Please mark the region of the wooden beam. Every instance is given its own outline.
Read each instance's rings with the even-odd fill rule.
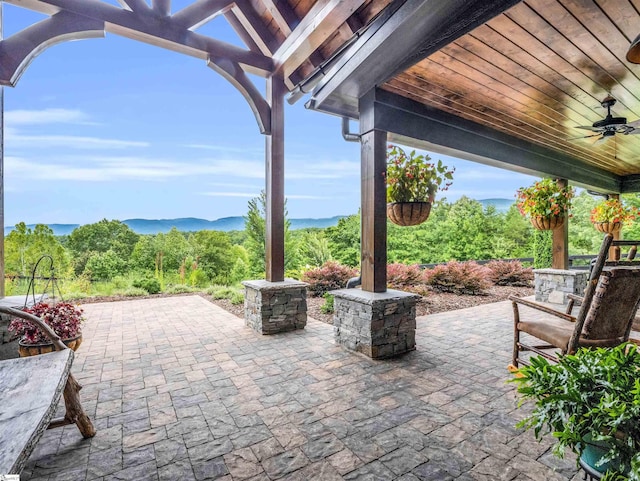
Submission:
[[[118,0],[118,2],[122,7],[131,11],[138,12],[150,11],[148,4],[143,0]]]
[[[561,227],[557,228],[552,231],[552,268],[557,269],[569,269],[568,234],[569,218],[567,217]],[[555,182],[562,188],[567,187],[568,183],[567,179],[559,178]]]
[[[280,282],[284,280],[284,142],[284,97],[286,93],[286,89],[283,78],[275,75],[267,79],[267,100],[271,109],[271,134],[266,136],[266,224],[265,228],[266,254],[266,280],[272,282]]]
[[[620,246],[612,246],[609,250],[608,260],[620,260]],[[613,240],[621,240],[622,238],[621,233],[621,229],[612,233],[613,237]],[[606,194],[608,199],[620,200],[620,195],[615,193]]]
[[[270,32],[260,16],[256,13],[252,5],[245,0],[237,0],[231,10],[238,20],[245,32],[247,32],[264,55],[272,55],[277,48],[277,41],[273,34]]]
[[[182,26],[190,30],[195,30],[208,22],[217,16],[221,15],[230,9],[233,4],[233,0],[199,0],[194,3],[176,12],[172,17],[172,22]]]
[[[4,87],[0,84],[0,228],[0,298],[5,297],[5,261],[4,238],[4,227],[5,223],[4,212],[4,202],[5,198],[4,193],[4,131],[5,127],[4,122]],[[3,5],[0,1],[0,44],[4,37]]]
[[[171,0],[152,0],[152,8],[154,12],[161,16],[165,17],[171,15]]]
[[[80,16],[65,11],[61,11],[48,18],[26,28],[13,35],[5,40],[0,41],[0,85],[15,86],[23,73],[33,59],[43,51],[52,46],[65,41],[92,38],[99,38],[104,37],[104,22]]]
[[[386,164],[387,132],[375,128],[376,113],[375,93],[372,91],[360,99],[361,171],[361,268],[362,290],[370,292],[385,292],[387,287],[387,229],[386,206],[386,186],[385,182]]]
[[[313,95],[313,108],[324,110],[323,105],[331,96],[334,102],[341,103],[348,102],[352,109],[362,95],[376,86],[382,85],[390,78],[414,64],[516,4],[522,0],[451,0],[439,2],[420,0],[394,0],[371,25],[366,32],[351,48],[351,53],[343,58],[332,71],[316,88]],[[275,58],[278,68],[282,59]]]
[[[207,65],[221,75],[240,91],[252,110],[256,118],[261,133],[269,135],[271,129],[271,110],[269,105],[252,82],[238,65],[230,62],[226,59],[209,59]]]
[[[278,69],[286,76],[291,75],[318,48],[363,4],[365,0],[321,0],[316,2],[299,24],[286,39],[274,54],[273,59]]]
[[[206,60],[211,57],[218,58],[227,58],[240,64],[246,71],[266,77],[273,70],[273,63],[272,59],[256,52],[251,52],[227,43],[187,30],[181,25],[172,22],[171,17],[161,19],[138,14],[97,0],[3,0],[7,3],[46,13],[63,9],[72,13],[92,19],[105,22],[105,30],[123,36]]]
[[[621,178],[605,170],[585,163],[581,160],[495,130],[483,125],[447,113],[392,93],[381,90],[376,90],[375,98],[376,108],[375,128],[389,132],[391,139],[400,143],[425,150],[515,171],[531,175],[568,178],[576,185],[601,191],[620,192]]]
[[[295,12],[286,1],[262,0],[262,2],[267,10],[272,16],[278,26],[285,36],[289,36],[299,23],[299,19]]]

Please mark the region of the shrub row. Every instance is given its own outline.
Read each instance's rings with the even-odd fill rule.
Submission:
[[[519,261],[492,261],[485,265],[480,265],[473,261],[460,262],[451,261],[446,264],[423,270],[417,265],[407,265],[399,263],[390,264],[387,268],[387,283],[390,288],[404,290],[424,294],[427,286],[440,291],[475,295],[480,294],[493,284],[501,286],[530,286],[533,279],[533,273],[531,268],[524,268]],[[311,296],[321,296],[331,290],[344,288],[349,279],[357,275],[357,271],[330,260],[321,267],[306,271],[301,279],[309,284],[308,291]]]

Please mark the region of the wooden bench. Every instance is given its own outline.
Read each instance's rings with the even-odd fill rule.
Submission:
[[[0,361],[0,474],[20,474],[34,448],[46,429],[72,424],[76,424],[84,438],[93,437],[96,432],[92,422],[84,412],[79,399],[79,391],[81,387],[70,372],[74,357],[74,352],[65,346],[57,335],[39,318],[14,308],[0,306],[0,312],[25,319],[37,325],[53,343],[57,350],[51,353],[22,358]],[[66,412],[64,418],[52,419],[62,395],[64,398]]]

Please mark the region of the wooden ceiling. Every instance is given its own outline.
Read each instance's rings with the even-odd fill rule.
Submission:
[[[606,110],[599,103],[609,94],[618,101],[612,110],[612,115],[626,117],[628,122],[640,119],[640,66],[628,63],[625,56],[631,42],[640,32],[640,0],[526,0],[466,34],[388,81],[383,88],[389,91],[457,116],[579,159],[588,164],[622,176],[640,174],[640,135],[619,134],[594,144],[594,138],[576,139],[593,133],[576,126],[589,126],[606,115]]]

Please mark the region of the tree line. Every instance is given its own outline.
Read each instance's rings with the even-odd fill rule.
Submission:
[[[40,224],[31,229],[21,222],[5,237],[5,272],[8,277],[29,276],[36,261],[45,253],[53,257],[58,278],[76,278],[94,281],[107,281],[120,277],[153,277],[165,284],[181,284],[196,287],[204,287],[211,284],[233,285],[244,279],[264,278],[265,238],[265,198],[264,194],[249,201],[244,231],[221,232],[217,231],[179,232],[175,228],[167,233],[140,235],[118,220],[104,220],[76,228],[69,236],[56,236],[48,226]],[[534,231],[530,223],[521,216],[514,205],[506,212],[499,212],[492,206],[485,207],[478,201],[464,197],[452,203],[444,199],[435,203],[428,221],[416,227],[399,227],[389,223],[388,234],[388,263],[422,264],[439,262],[529,257],[533,256]],[[299,278],[304,271],[322,265],[331,259],[347,266],[358,267],[360,256],[360,215],[356,214],[341,218],[336,226],[323,229],[312,228],[292,231],[287,221],[285,228],[285,266],[288,277]],[[575,199],[569,226],[569,246],[571,254],[587,254],[596,252],[603,237],[589,223],[589,212],[598,200],[583,190]],[[625,227],[624,235],[628,238],[640,237],[640,221]],[[627,202],[640,207],[640,198],[636,195],[624,196]]]

